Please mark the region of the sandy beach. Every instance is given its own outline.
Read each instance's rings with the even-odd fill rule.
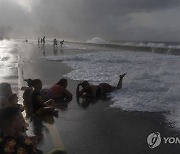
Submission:
[[[144,153],[178,153],[180,146],[177,144],[169,145],[171,144],[162,144],[158,147],[154,149],[149,148],[146,140],[149,134],[153,132],[160,132],[162,136],[179,136],[178,132],[172,130],[170,124],[165,122],[164,113],[142,112],[133,112],[123,111],[119,109],[110,108],[112,101],[108,98],[104,98],[97,100],[87,100],[83,103],[78,104],[76,100],[75,92],[78,81],[68,79],[68,89],[73,93],[73,100],[69,103],[67,108],[63,110],[59,108],[59,117],[54,119],[54,123],[56,126],[66,150],[68,154],[117,154],[121,153],[125,154]],[[79,51],[58,49],[54,51],[52,46],[48,45],[44,49],[38,48],[38,46],[34,44],[23,44],[19,46],[19,53],[21,61],[21,67],[23,71],[23,78],[38,78],[42,80],[44,86],[47,87],[55,83],[72,69],[66,65],[57,61],[47,61],[43,56],[52,55],[61,55],[70,54],[75,52],[79,53],[83,53],[83,50]],[[47,128],[42,129],[44,137],[39,147],[44,153],[51,150],[54,146]],[[36,125],[41,125],[40,123]]]

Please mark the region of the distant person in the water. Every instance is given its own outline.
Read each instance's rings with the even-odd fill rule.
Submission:
[[[40,38],[38,36],[38,48],[40,45]]]
[[[58,47],[57,41],[56,37],[53,41],[53,45],[54,49],[56,47]]]
[[[45,44],[45,35],[43,38],[43,48]]]
[[[115,90],[123,88],[122,87],[122,81],[124,77],[127,74],[123,74],[119,76],[119,78],[120,76],[119,81],[116,87],[111,85],[107,83],[101,83],[98,85],[90,85],[88,81],[83,81],[83,82],[78,84],[77,86],[76,93],[77,97],[92,97],[94,98],[100,96],[104,94],[109,93]],[[80,86],[82,86],[82,88],[80,91]]]
[[[41,44],[41,48],[43,44],[43,38],[40,39],[41,43],[40,41]]]
[[[64,42],[64,41],[65,40],[61,41],[60,42],[61,48],[62,46]]]

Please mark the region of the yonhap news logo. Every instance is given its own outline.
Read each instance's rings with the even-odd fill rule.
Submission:
[[[154,148],[158,147],[161,143],[168,144],[180,144],[180,138],[176,137],[161,137],[160,133],[158,132],[154,132],[156,133],[152,133],[147,137],[147,141],[149,148],[153,149]]]
[[[151,133],[147,138],[147,142],[149,146],[149,148],[153,149],[154,148],[160,145],[161,141],[161,137],[159,132],[154,132],[156,133]]]

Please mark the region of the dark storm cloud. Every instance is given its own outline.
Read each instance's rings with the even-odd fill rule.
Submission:
[[[120,16],[136,12],[157,11],[155,10],[164,9],[175,7],[180,4],[180,1],[176,0],[134,0],[85,0],[81,2],[83,3],[82,4],[79,9],[86,15],[89,16],[93,16],[93,18],[99,17],[102,16]]]
[[[36,15],[37,21],[40,25],[44,25],[48,26],[47,30],[52,28],[55,33],[55,29],[58,29],[58,34],[71,37],[78,37],[85,38],[89,37],[98,36],[108,38],[118,37],[121,38],[121,32],[124,35],[125,30],[128,36],[128,30],[126,29],[120,31],[120,26],[124,27],[123,24],[129,24],[133,19],[133,17],[127,16],[133,13],[141,13],[159,11],[173,8],[179,6],[180,1],[176,0],[132,0],[73,0],[55,0],[51,1],[47,0],[41,0],[38,6],[34,7],[34,11]],[[132,28],[129,28],[129,32],[131,35]],[[137,30],[136,26],[133,30]],[[142,30],[146,30],[143,27]]]
[[[118,13],[120,11],[118,10],[123,8],[129,12],[130,10],[134,12],[135,11],[149,10],[153,10],[161,8],[173,7],[179,4],[180,2],[177,0],[143,0],[110,0],[112,1],[106,0],[87,0],[82,2],[88,7],[93,8],[97,8],[94,10],[99,10],[100,8],[104,10],[110,10],[112,12],[116,11],[114,12]]]
[[[0,27],[3,26],[22,27],[24,33],[31,30],[34,35],[46,35],[50,37],[70,37],[86,39],[97,36],[109,39],[122,39],[126,38],[132,39],[132,31],[135,38],[149,38],[145,35],[149,35],[153,32],[158,32],[159,36],[163,38],[161,34],[163,34],[163,29],[159,32],[161,26],[161,22],[158,23],[158,20],[162,20],[162,14],[160,17],[161,12],[168,12],[167,17],[167,23],[163,22],[162,27],[164,23],[165,23],[169,29],[171,29],[171,25],[175,22],[172,20],[173,14],[170,13],[175,9],[180,6],[180,0],[112,0],[28,0],[31,7],[30,11],[28,11],[17,3],[15,2],[24,2],[27,0],[6,0],[0,0],[0,21],[1,19]],[[148,19],[151,20],[150,25]],[[180,31],[174,30],[178,33]],[[177,16],[178,12],[174,15]],[[171,32],[167,32],[170,34]]]

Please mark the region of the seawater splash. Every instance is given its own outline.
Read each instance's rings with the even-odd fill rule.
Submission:
[[[99,37],[94,37],[90,40],[87,40],[87,43],[95,43],[99,44],[103,43],[107,43],[108,42]]]
[[[123,88],[111,94],[114,104],[110,107],[119,108],[128,111],[156,112],[166,112],[168,120],[175,122],[176,126],[180,128],[180,106],[179,108],[180,97],[179,93],[180,89],[180,65],[179,56],[166,55],[160,54],[137,52],[130,52],[126,51],[124,52],[111,51],[107,52],[87,53],[84,54],[72,55],[57,57],[49,57],[48,60],[54,60],[61,61],[66,64],[70,66],[73,70],[65,76],[74,80],[87,80],[95,84],[102,82],[107,82],[111,84],[116,85],[119,78],[119,74],[123,73],[127,73],[127,75],[124,79],[123,84]]]
[[[0,41],[0,73],[1,71],[0,78],[0,82],[7,82],[11,84],[12,88],[15,92],[18,92],[17,84],[18,80],[18,52],[16,48],[16,43],[15,45],[14,41],[2,40],[4,41]]]

